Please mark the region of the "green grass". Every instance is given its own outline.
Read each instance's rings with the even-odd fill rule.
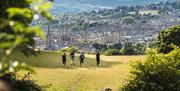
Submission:
[[[100,68],[96,67],[96,63],[94,57],[96,56],[92,55],[85,55],[86,57],[84,67],[82,68],[79,67],[79,62],[76,56],[76,66],[74,67],[70,66],[70,60],[68,56],[68,62],[66,67],[62,66],[61,56],[59,53],[53,52],[44,52],[40,54],[42,55],[36,56],[38,57],[34,56],[26,57],[20,53],[13,53],[13,55],[11,55],[9,59],[24,61],[32,66],[34,66],[34,68],[36,72],[37,73],[32,76],[33,79],[38,81],[42,85],[47,83],[52,85],[51,87],[46,90],[49,91],[101,91],[104,87],[109,87],[113,89],[113,91],[118,91],[119,85],[120,87],[126,77],[127,77],[129,69],[129,65],[127,64],[131,61],[129,60],[141,59],[144,57],[140,56],[102,56],[102,60],[104,60],[105,61],[101,61],[101,66]]]

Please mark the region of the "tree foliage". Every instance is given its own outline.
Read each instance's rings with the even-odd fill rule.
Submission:
[[[13,72],[9,73],[1,77],[0,76],[0,80],[2,80],[8,83],[11,87],[9,88],[4,88],[7,89],[12,89],[9,91],[43,91],[51,85],[49,84],[45,85],[41,85],[37,84],[37,82],[31,79],[32,74],[33,73],[29,72],[28,73],[23,75],[22,77],[16,72]],[[8,91],[10,90],[6,90],[4,91]]]
[[[107,45],[100,44],[96,43],[95,42],[92,46],[96,48],[98,51],[102,51],[107,50]]]
[[[121,22],[124,24],[128,24],[126,25],[130,24],[134,24],[135,23],[135,19],[134,21],[133,17],[125,17],[123,18],[122,18]]]
[[[31,71],[32,72],[34,71],[24,63],[22,63],[17,60],[8,60],[8,58],[13,51],[16,50],[23,52],[25,55],[29,54],[36,53],[34,36],[35,37],[39,37],[44,40],[45,40],[44,32],[43,32],[41,28],[37,26],[33,26],[30,24],[33,20],[38,18],[39,16],[43,16],[50,20],[51,20],[51,14],[46,11],[51,7],[51,4],[46,2],[43,0],[0,0],[0,7],[1,5],[0,12],[0,56],[1,54],[0,61],[0,81],[5,81],[8,85],[7,89],[8,88],[9,88],[13,91],[43,91],[44,89],[43,90],[44,87],[39,85],[34,81],[30,79],[30,74],[27,74],[22,77],[21,77],[14,71],[24,69]],[[3,87],[3,89],[6,88],[7,87]]]
[[[158,53],[154,50],[149,51],[148,54],[147,58],[143,61],[140,62],[140,61],[137,62],[131,66],[132,68],[130,72],[129,78],[126,80],[125,84],[121,87],[120,91],[180,91],[180,61],[179,63],[180,57],[180,48],[176,48],[168,54],[164,55],[165,54],[160,54]]]
[[[35,42],[34,37],[39,37],[43,39],[44,40],[45,38],[44,33],[40,27],[36,26],[31,26],[30,23],[39,16],[43,16],[50,20],[51,19],[51,14],[46,11],[51,7],[51,3],[47,2],[43,0],[0,0],[1,4],[0,2],[1,9],[0,7],[0,53],[2,56],[0,59],[0,76],[13,71],[17,68],[21,68],[28,69],[24,63],[22,64],[17,61],[13,60],[7,60],[7,58],[14,50],[19,49],[23,52],[26,53],[32,53],[32,51],[36,51],[35,48]]]
[[[180,47],[180,25],[175,25],[177,26],[173,26],[160,32],[156,43],[158,51],[163,53],[167,53],[171,51],[172,49],[173,51],[172,45],[174,45]]]
[[[134,48],[132,44],[133,43],[126,43],[122,49],[120,50],[120,54],[123,55],[134,55],[135,53]]]
[[[120,43],[118,44],[114,44],[109,46],[108,48],[111,49],[121,49],[122,48],[122,44]]]
[[[104,54],[105,55],[109,56],[114,55],[119,55],[119,50],[115,49],[109,49],[105,51]]]

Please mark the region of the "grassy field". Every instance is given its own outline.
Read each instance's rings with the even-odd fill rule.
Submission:
[[[109,87],[113,89],[113,91],[118,91],[119,85],[120,87],[126,77],[127,77],[129,69],[129,64],[131,60],[138,60],[143,58],[143,56],[101,56],[103,61],[101,61],[101,67],[96,67],[95,58],[94,60],[95,56],[93,55],[84,55],[86,56],[85,63],[84,67],[82,68],[79,67],[79,62],[76,56],[76,66],[74,67],[70,66],[70,61],[68,58],[68,63],[66,67],[63,66],[61,61],[60,58],[60,54],[58,53],[53,52],[49,52],[47,53],[43,53],[37,57],[33,56],[29,57],[28,58],[19,53],[16,53],[12,55],[10,59],[20,60],[24,60],[25,61],[34,67],[36,74],[33,75],[33,79],[37,81],[41,84],[47,84],[45,83],[52,84],[52,86],[46,90],[49,91],[101,91],[104,87]]]

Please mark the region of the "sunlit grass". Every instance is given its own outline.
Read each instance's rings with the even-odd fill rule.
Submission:
[[[109,87],[113,89],[113,91],[117,91],[119,87],[123,82],[123,80],[127,77],[129,69],[128,63],[132,60],[138,60],[143,58],[143,56],[101,56],[101,59],[105,61],[101,61],[101,66],[100,68],[96,67],[95,56],[96,55],[86,55],[85,64],[83,68],[80,68],[79,65],[78,57],[76,57],[76,66],[74,67],[70,66],[70,60],[68,56],[68,62],[66,67],[63,66],[61,60],[61,56],[59,53],[51,52],[43,52],[42,54],[36,57],[34,56],[26,57],[19,53],[14,53],[11,57],[10,59],[20,60],[23,61],[23,60],[33,66],[36,72],[36,74],[34,74],[32,78],[37,81],[41,84],[47,84],[45,83],[52,84],[52,86],[46,90],[49,91],[99,91],[106,87]]]
[[[143,11],[139,11],[139,12],[141,15],[146,14],[159,15],[158,12],[158,10],[141,10]]]
[[[158,10],[141,10],[140,9],[139,14],[143,15],[146,14],[159,15],[158,11],[159,12]],[[131,12],[128,13],[132,14],[135,14],[135,11]]]

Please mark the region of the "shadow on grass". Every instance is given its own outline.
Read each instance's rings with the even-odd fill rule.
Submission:
[[[79,61],[77,55],[75,58],[75,64],[76,64],[75,66],[71,66],[71,61],[69,57],[67,57],[67,64],[65,67],[62,63],[61,56],[61,54],[54,52],[43,52],[38,56],[31,56],[27,57],[22,54],[23,53],[16,53],[18,52],[14,53],[8,58],[12,60],[16,60],[20,61],[25,62],[30,65],[34,67],[49,68],[56,68],[71,69],[77,69],[79,66]],[[84,68],[92,69],[97,67],[96,64],[96,63],[95,59],[87,58],[84,61]],[[119,62],[113,62],[101,61],[100,68],[110,68],[115,65],[119,64],[123,64]]]

